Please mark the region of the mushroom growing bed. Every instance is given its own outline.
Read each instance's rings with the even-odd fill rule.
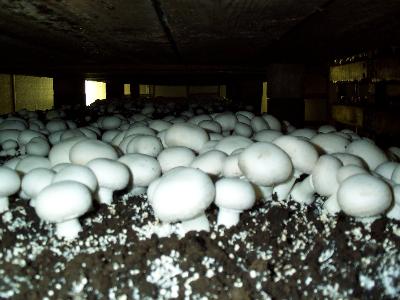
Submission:
[[[56,238],[53,226],[40,222],[26,201],[18,199],[12,201],[11,210],[1,215],[0,230],[1,239],[0,266],[0,297],[16,299],[197,299],[226,299],[335,298],[397,298],[400,292],[400,223],[385,218],[379,219],[369,224],[363,224],[343,214],[333,218],[323,213],[321,199],[308,206],[301,206],[295,202],[277,201],[259,202],[249,211],[244,212],[238,225],[229,229],[216,225],[216,208],[212,205],[207,213],[211,223],[211,232],[190,232],[181,239],[173,233],[170,237],[160,238],[154,233],[156,220],[145,197],[124,197],[117,195],[112,206],[101,205],[82,220],[83,230],[75,240],[68,242]]]
[[[393,147],[391,151],[383,151],[370,140],[346,130],[339,131],[328,125],[315,129],[297,129],[269,115],[256,116],[249,111],[212,113],[194,106],[178,115],[176,106],[146,104],[142,107],[125,107],[126,103],[99,102],[90,108],[82,109],[73,121],[63,111],[50,111],[46,113],[23,112],[0,119],[0,139],[3,157],[0,163],[0,174],[7,174],[0,196],[0,299],[299,299],[321,298],[336,299],[399,299],[400,292],[400,149]]]

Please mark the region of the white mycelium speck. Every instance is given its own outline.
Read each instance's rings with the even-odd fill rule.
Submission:
[[[176,261],[180,256],[179,252],[172,250],[169,256],[163,255],[159,258],[157,258],[153,261],[149,263],[150,270],[150,274],[146,278],[147,281],[154,284],[159,288],[159,292],[162,298],[177,298],[179,295],[179,288],[177,275],[181,275],[182,271]]]

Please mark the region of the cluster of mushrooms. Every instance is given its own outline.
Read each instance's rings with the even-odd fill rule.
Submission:
[[[351,130],[336,131],[333,126],[325,125],[317,129],[303,128],[297,129],[286,121],[281,122],[270,114],[256,115],[248,110],[213,112],[194,104],[177,115],[172,105],[163,118],[154,118],[158,106],[150,102],[139,108],[129,104],[123,106],[124,114],[111,102],[105,101],[94,105],[98,117],[86,116],[87,126],[79,127],[76,122],[67,119],[63,110],[49,110],[40,119],[37,112],[22,110],[15,114],[0,118],[0,155],[8,158],[0,168],[0,213],[8,210],[10,196],[17,193],[20,198],[29,200],[41,220],[56,223],[56,235],[67,240],[76,238],[81,229],[78,218],[93,208],[93,200],[108,205],[112,203],[114,191],[123,190],[132,195],[146,195],[156,217],[166,226],[179,221],[182,235],[191,230],[210,230],[205,210],[214,202],[219,208],[217,224],[229,227],[236,225],[243,210],[250,209],[257,199],[270,200],[274,195],[279,201],[291,200],[308,205],[315,200],[316,194],[325,199],[324,210],[333,215],[341,211],[351,216],[360,218],[375,217],[383,214],[400,220],[400,148],[392,147],[383,152],[371,139],[361,137]]]

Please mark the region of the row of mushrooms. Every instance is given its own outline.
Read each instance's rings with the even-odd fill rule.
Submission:
[[[93,200],[110,206],[115,191],[124,190],[132,195],[146,194],[156,216],[165,226],[180,221],[181,234],[194,230],[209,230],[210,226],[205,211],[213,202],[219,209],[217,224],[229,227],[238,224],[241,212],[251,208],[257,199],[268,201],[275,195],[279,201],[292,200],[308,205],[314,201],[317,195],[325,199],[324,208],[332,216],[341,211],[357,218],[375,217],[384,214],[391,218],[400,219],[400,149],[394,146],[383,152],[372,140],[362,137],[350,130],[337,131],[333,126],[325,125],[316,129],[295,127],[268,114],[256,115],[248,110],[213,112],[195,105],[178,114],[173,114],[174,107],[162,118],[153,117],[158,108],[156,104],[148,103],[143,107],[124,106],[124,114],[111,102],[105,101],[91,108],[99,114],[96,119],[89,115],[85,117],[88,125],[79,127],[76,122],[67,119],[63,110],[48,110],[41,119],[38,113],[24,110],[0,119],[0,133],[1,155],[9,157],[0,168],[0,213],[8,210],[10,196],[17,193],[20,198],[30,201],[40,219],[56,224],[56,235],[61,238],[74,239],[82,229],[78,218],[93,208]]]

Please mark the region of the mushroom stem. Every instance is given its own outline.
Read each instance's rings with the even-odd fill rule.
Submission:
[[[290,194],[292,199],[297,202],[307,204],[311,204],[314,200],[314,187],[312,181],[312,177],[310,174],[309,176],[305,178],[302,182],[296,183],[292,190]]]
[[[276,194],[278,200],[282,200],[287,199],[288,196],[295,182],[297,177],[295,176],[293,176],[286,181],[274,187],[273,192],[274,193]]]
[[[265,201],[270,200],[272,199],[273,187],[271,186],[265,186],[257,185],[253,184],[256,194],[256,198],[258,199],[262,199]]]
[[[8,210],[9,208],[9,201],[8,197],[0,197],[0,213],[2,213]]]
[[[107,188],[101,187],[99,187],[97,194],[97,198],[99,201],[101,203],[109,205],[112,203],[113,197],[113,190]]]
[[[202,213],[197,216],[191,219],[182,221],[181,223],[182,235],[190,231],[201,231],[203,230],[209,232],[210,228],[209,226],[209,222],[205,214],[203,213]]]
[[[328,213],[333,215],[340,212],[341,210],[341,209],[337,201],[337,193],[333,193],[324,203],[324,208]]]
[[[400,205],[399,205],[395,203],[393,206],[386,214],[387,217],[392,219],[399,220],[400,220]]]
[[[223,225],[227,228],[237,225],[240,219],[240,215],[241,211],[239,210],[226,208],[220,207],[219,210],[217,220],[217,225]]]
[[[77,237],[79,232],[83,229],[82,228],[78,220],[79,219],[74,218],[74,219],[67,220],[56,224],[56,233],[57,237],[61,238],[65,238],[67,240],[71,240]]]
[[[36,199],[35,198],[31,198],[31,201],[30,199],[29,203],[31,207],[35,207],[35,203]]]
[[[129,193],[131,196],[135,196],[142,195],[147,193],[147,187],[137,186],[136,186],[132,188]]]

